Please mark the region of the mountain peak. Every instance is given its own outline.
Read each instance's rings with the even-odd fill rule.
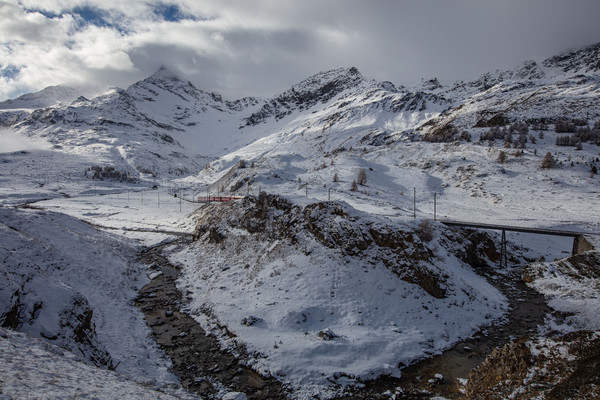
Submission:
[[[356,67],[350,67],[348,68],[338,68],[323,72],[320,72],[292,86],[292,90],[299,91],[310,91],[322,89],[333,89],[336,87],[342,90],[355,86],[365,79]]]
[[[295,110],[304,110],[310,108],[319,103],[325,103],[344,91],[355,87],[366,80],[360,73],[356,67],[349,68],[340,68],[318,73],[294,85],[288,90],[282,93],[266,103],[261,109],[245,119],[247,125],[255,125],[264,121],[270,117],[275,117],[276,120],[281,119]]]
[[[188,96],[188,100],[194,99],[197,100],[204,95],[203,91],[198,89],[189,81],[183,80],[165,66],[161,66],[154,74],[143,80],[135,83],[128,88],[127,92],[135,97],[145,98],[147,100],[158,96],[157,88],[165,91],[177,96],[182,97]]]
[[[174,73],[165,66],[163,65],[154,73],[149,77],[145,80],[180,80],[180,78]]]

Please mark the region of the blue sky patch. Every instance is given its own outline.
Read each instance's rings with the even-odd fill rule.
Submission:
[[[159,3],[154,6],[152,10],[154,14],[168,22],[177,22],[183,20],[198,20],[198,18],[191,14],[184,12],[178,5],[174,4],[163,3]]]
[[[9,64],[5,65],[0,65],[0,76],[13,80],[19,75],[21,68],[17,66]]]
[[[125,21],[128,19],[124,15],[113,10],[107,10],[97,7],[89,5],[81,5],[68,10],[64,10],[59,13],[42,9],[34,8],[24,9],[28,12],[34,12],[39,13],[49,19],[60,18],[66,15],[72,15],[77,20],[79,29],[90,25],[99,27],[115,29],[121,33],[127,33],[128,31]]]

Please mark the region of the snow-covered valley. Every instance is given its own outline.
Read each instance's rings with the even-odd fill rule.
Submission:
[[[198,89],[163,69],[145,80],[92,99],[77,97],[71,90],[50,88],[43,93],[0,103],[0,236],[0,326],[3,366],[11,358],[15,367],[1,371],[0,394],[14,397],[92,397],[96,391],[57,390],[64,378],[88,382],[90,389],[99,379],[109,379],[104,397],[195,398],[180,387],[164,351],[156,343],[140,309],[134,305],[140,289],[156,275],[156,266],[140,262],[142,249],[162,243],[162,254],[180,271],[175,284],[183,297],[180,312],[190,316],[244,367],[282,382],[291,398],[330,398],[379,376],[401,377],[403,367],[437,354],[503,320],[511,311],[509,299],[476,266],[492,268],[496,277],[511,276],[525,264],[538,260],[529,272],[531,286],[547,296],[553,309],[575,315],[561,322],[549,317],[535,332],[540,336],[583,329],[598,330],[596,274],[574,282],[564,265],[545,261],[570,257],[573,239],[507,232],[511,261],[508,270],[499,268],[500,232],[470,232],[443,225],[442,219],[600,233],[600,191],[597,174],[600,141],[599,70],[587,56],[599,53],[599,44],[537,63],[528,62],[514,70],[487,74],[474,81],[444,87],[435,79],[410,88],[366,79],[353,67],[320,73],[267,100],[248,98],[232,101]],[[213,397],[234,398],[236,387],[214,381]],[[198,196],[246,196],[233,202],[196,203]],[[40,384],[18,389],[20,383],[37,375]],[[50,359],[65,373],[60,375],[46,369]],[[379,398],[392,398],[400,393],[381,393]],[[15,356],[25,346],[32,354]],[[597,269],[596,257],[585,264]],[[28,379],[13,368],[26,369]]]

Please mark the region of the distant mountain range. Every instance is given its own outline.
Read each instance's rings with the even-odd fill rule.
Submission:
[[[455,140],[465,130],[520,121],[554,121],[561,118],[600,119],[600,43],[551,57],[539,64],[528,60],[513,70],[489,72],[472,81],[443,85],[434,78],[412,87],[397,86],[389,82],[378,82],[364,78],[356,68],[343,68],[315,74],[270,99],[245,98],[227,102],[219,94],[206,92],[183,80],[164,68],[124,90],[116,88],[92,99],[81,97],[72,87],[56,86],[0,103],[0,126],[27,136],[46,139],[57,150],[92,155],[103,165],[112,165],[133,174],[181,176],[197,173],[210,161],[226,155],[271,135],[284,135],[289,138],[311,132],[329,133],[330,140],[321,140],[315,148],[321,151],[333,151],[356,130],[361,131],[360,143],[388,143],[402,139],[438,141]]]

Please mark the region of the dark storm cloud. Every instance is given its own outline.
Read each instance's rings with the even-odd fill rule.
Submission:
[[[408,84],[436,76],[444,83],[474,79],[488,70],[513,68],[527,59],[541,60],[568,48],[579,47],[600,41],[600,25],[596,21],[600,11],[600,0],[506,0],[498,1],[476,0],[327,0],[281,1],[241,0],[165,1],[131,0],[126,3],[117,0],[89,1],[83,6],[76,0],[23,0],[17,4],[0,2],[0,16],[4,22],[0,28],[0,74],[0,97],[26,90],[38,90],[52,84],[64,83],[77,86],[89,92],[113,85],[125,86],[147,76],[163,64],[204,90],[217,91],[229,98],[247,95],[270,96],[319,71],[340,67],[356,66],[366,77]]]

